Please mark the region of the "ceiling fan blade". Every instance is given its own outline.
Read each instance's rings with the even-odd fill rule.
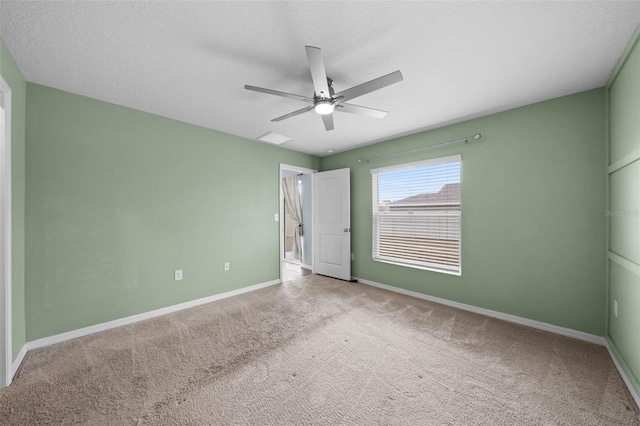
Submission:
[[[337,111],[350,113],[369,116],[369,117],[380,118],[384,118],[388,113],[385,111],[375,109],[356,105],[352,104],[345,103],[336,105],[336,109]]]
[[[353,87],[351,88],[335,94],[334,98],[341,98],[338,102],[343,102],[363,95],[396,83],[403,80],[402,74],[399,70],[394,72],[370,81]]]
[[[331,96],[329,89],[325,68],[323,61],[321,49],[313,46],[305,46],[316,96],[324,98],[330,98]]]
[[[271,120],[273,122],[277,122],[293,117],[314,109],[314,107],[313,106],[309,106],[282,116],[276,118]]]
[[[330,131],[335,129],[334,128],[333,114],[329,114],[325,115],[321,115],[326,131]]]
[[[249,85],[245,85],[244,88],[248,90],[269,94],[297,100],[314,103],[312,102],[315,101],[311,98],[299,95],[268,89]]]

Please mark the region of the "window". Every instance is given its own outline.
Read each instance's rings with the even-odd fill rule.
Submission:
[[[373,191],[373,260],[456,274],[461,274],[460,248],[461,244],[461,195],[460,179],[461,155],[457,155],[424,161],[371,170]]]

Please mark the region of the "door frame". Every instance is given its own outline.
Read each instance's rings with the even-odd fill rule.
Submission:
[[[4,113],[4,132],[0,132],[0,199],[4,207],[0,213],[0,269],[4,272],[0,278],[0,388],[8,386],[13,379],[12,364],[12,308],[11,283],[12,273],[11,266],[12,262],[11,251],[11,197],[11,113],[11,89],[7,82],[0,75],[0,95]]]
[[[279,196],[278,202],[279,206],[278,220],[279,244],[278,254],[279,264],[279,278],[282,283],[283,269],[285,240],[284,231],[284,197],[282,189],[282,180],[284,171],[290,171],[312,175],[318,172],[317,170],[281,163],[279,165],[278,192]],[[309,220],[313,221],[313,193],[310,201],[312,202],[311,208],[312,216]],[[311,266],[313,271],[313,254],[312,252],[311,261],[311,265],[303,265],[306,266]],[[313,192],[313,182],[311,186]]]

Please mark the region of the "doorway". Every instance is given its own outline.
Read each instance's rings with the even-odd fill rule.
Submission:
[[[312,175],[317,171],[290,165],[281,164],[279,173],[280,235],[279,255],[280,263],[280,278],[282,282],[298,278],[311,273],[313,265],[313,242],[312,238],[313,228],[313,192]]]

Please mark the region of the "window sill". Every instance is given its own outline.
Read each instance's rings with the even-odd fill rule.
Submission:
[[[419,265],[384,259],[378,258],[372,258],[373,261],[383,263],[412,268],[417,269],[440,273],[448,275],[456,276],[460,276],[462,275],[461,271],[455,271]]]

